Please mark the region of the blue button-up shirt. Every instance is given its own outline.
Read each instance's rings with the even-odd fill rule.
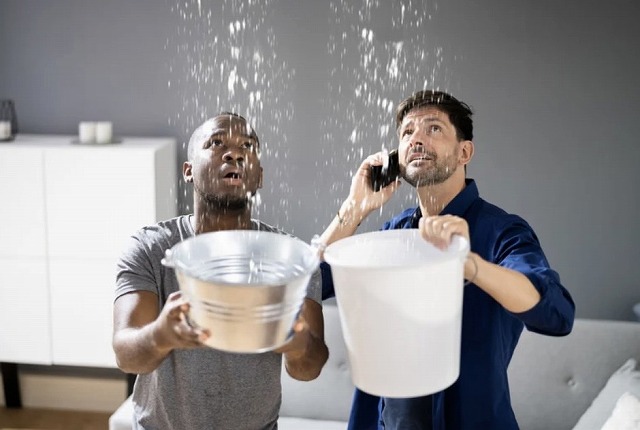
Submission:
[[[452,386],[439,393],[416,399],[380,399],[356,389],[354,396],[349,425],[350,430],[370,430],[384,429],[383,416],[388,428],[450,430],[476,430],[480,429],[503,430],[519,429],[511,406],[507,374],[507,368],[524,326],[531,331],[547,335],[560,336],[570,333],[574,320],[575,306],[569,293],[561,284],[558,274],[550,268],[533,229],[519,216],[510,214],[480,198],[475,181],[467,178],[466,186],[440,213],[463,217],[469,225],[471,250],[488,261],[524,274],[540,293],[541,301],[531,309],[521,313],[510,313],[480,288],[472,284],[464,288],[461,345],[460,376]],[[420,208],[410,208],[384,223],[383,229],[417,228],[421,213]],[[329,265],[323,262],[323,299],[334,296],[333,282]]]

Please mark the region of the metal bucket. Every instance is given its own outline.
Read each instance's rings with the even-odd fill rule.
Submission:
[[[167,251],[162,262],[165,266],[174,268],[181,291],[190,303],[191,308],[188,316],[190,324],[210,330],[211,335],[205,345],[228,352],[257,353],[275,349],[286,343],[305,297],[309,280],[319,263],[316,249],[296,238],[278,233],[248,230],[229,230],[202,234],[178,243]]]

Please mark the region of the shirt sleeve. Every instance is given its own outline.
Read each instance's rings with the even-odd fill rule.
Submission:
[[[503,229],[496,243],[497,264],[524,274],[539,292],[541,299],[533,308],[524,312],[512,314],[521,320],[530,331],[542,334],[556,336],[562,336],[571,332],[575,315],[575,305],[569,292],[561,283],[558,273],[551,269],[533,229],[523,220],[519,218],[511,222]]]
[[[153,267],[149,255],[138,233],[128,239],[125,249],[117,263],[116,272],[116,278],[115,299],[125,294],[136,291],[148,291],[159,295],[158,284],[155,278]]]
[[[335,291],[332,276],[331,268],[329,264],[325,262],[321,262],[320,266],[322,282],[322,299],[325,300],[330,298],[335,297]]]
[[[307,294],[306,297],[311,299],[316,302],[321,304],[322,300],[322,280],[321,269],[318,268],[311,276],[307,290]]]

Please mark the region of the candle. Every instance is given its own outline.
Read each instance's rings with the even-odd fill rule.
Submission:
[[[112,143],[112,122],[96,122],[96,142],[100,144]]]
[[[79,141],[82,143],[94,143],[96,139],[96,122],[88,122],[84,121],[79,123]]]

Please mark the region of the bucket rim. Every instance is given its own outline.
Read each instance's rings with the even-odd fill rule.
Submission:
[[[464,259],[468,254],[470,250],[469,241],[461,236],[457,235],[453,237],[452,242],[446,251],[438,250],[444,254],[449,254],[445,258],[434,261],[415,262],[404,264],[392,263],[394,264],[376,263],[375,267],[368,263],[348,263],[340,262],[336,255],[338,249],[347,246],[352,242],[366,240],[373,236],[384,236],[397,235],[418,236],[418,239],[424,241],[419,235],[417,228],[409,229],[395,229],[381,230],[353,235],[339,240],[327,246],[324,252],[324,261],[333,267],[356,269],[365,269],[371,271],[375,271],[411,267],[427,267],[435,265],[445,261],[449,261],[458,257]]]
[[[298,238],[286,232],[276,232],[264,230],[255,230],[251,229],[245,230],[236,229],[234,230],[224,230],[204,233],[192,236],[175,244],[167,251],[166,256],[171,259],[174,271],[197,281],[224,286],[240,288],[269,288],[291,283],[312,276],[314,272],[318,270],[320,262],[317,250],[310,245]],[[180,258],[181,254],[185,254],[187,248],[193,244],[200,242],[204,242],[214,237],[233,236],[237,235],[271,239],[279,241],[288,241],[293,242],[302,249],[310,253],[303,258],[302,273],[295,275],[291,275],[278,281],[255,283],[257,284],[247,284],[232,282],[216,279],[204,279],[192,273],[193,267],[184,263]],[[234,254],[227,257],[237,257]]]

